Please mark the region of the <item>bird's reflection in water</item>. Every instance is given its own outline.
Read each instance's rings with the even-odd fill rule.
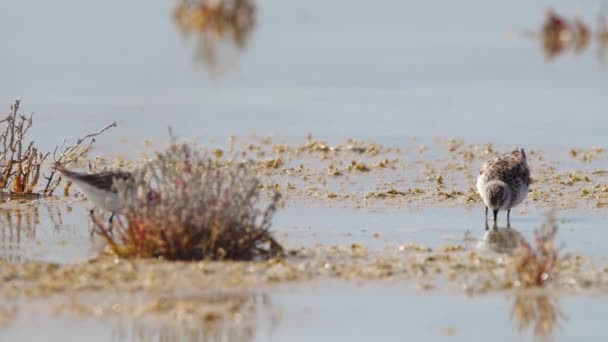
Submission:
[[[213,77],[219,77],[236,62],[238,56],[245,47],[255,25],[255,6],[251,0],[179,0],[173,12],[174,23],[185,37],[193,37],[195,46],[195,58],[203,63]]]
[[[166,319],[156,321],[145,319],[128,320],[117,325],[112,334],[113,341],[137,342],[160,341],[203,341],[226,342],[244,342],[267,338],[269,336],[259,336],[264,329],[267,334],[271,335],[279,323],[279,317],[267,294],[237,293],[212,295],[192,296],[180,303],[174,299],[168,300],[165,304],[160,306]],[[148,311],[144,317],[152,317]]]
[[[567,316],[561,312],[557,297],[551,294],[545,292],[539,293],[529,293],[524,292],[520,293],[516,293],[513,302],[511,312],[511,317],[518,331],[522,333],[532,328],[535,336],[543,339],[551,337],[557,328],[561,326],[562,321],[567,320]]]
[[[484,234],[478,241],[477,248],[481,250],[489,250],[498,253],[509,254],[525,240],[523,236],[519,231],[512,227],[501,228],[495,225],[491,228],[486,225],[486,229]]]

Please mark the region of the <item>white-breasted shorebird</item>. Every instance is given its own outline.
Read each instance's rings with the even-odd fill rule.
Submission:
[[[105,171],[97,173],[82,173],[69,170],[60,164],[56,164],[52,167],[59,172],[64,177],[77,186],[95,206],[112,213],[110,220],[111,221],[115,213],[120,213],[122,208],[120,198],[115,187],[115,182],[119,180],[126,180],[132,178],[132,174],[128,172],[119,170],[113,171]]]
[[[488,208],[492,208],[494,223],[496,226],[497,215],[500,210],[507,211],[507,222],[510,227],[510,210],[522,202],[528,194],[530,182],[530,173],[525,152],[523,148],[516,149],[511,152],[491,159],[482,165],[477,181],[477,189],[486,207],[485,211],[486,217],[486,229],[487,227],[487,220]]]

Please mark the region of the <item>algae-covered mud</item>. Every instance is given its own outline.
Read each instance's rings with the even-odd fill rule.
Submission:
[[[10,104],[22,99],[16,122],[33,122],[19,151],[11,139],[0,139],[1,171],[12,158],[15,165],[1,180],[5,184],[0,200],[0,340],[123,341],[290,341],[381,340],[512,341],[516,340],[603,341],[608,336],[603,312],[608,302],[608,214],[608,152],[606,144],[607,14],[599,2],[493,3],[469,1],[447,4],[405,1],[366,2],[358,1],[116,1],[89,3],[62,0],[47,4],[34,1],[0,3],[0,38],[10,45],[0,59],[0,120],[8,116]],[[197,153],[216,168],[247,165],[261,204],[278,204],[267,236],[281,246],[280,253],[258,253],[253,261],[220,260],[222,253],[195,261],[171,261],[165,256],[137,258],[125,253],[118,256],[99,233],[100,225],[115,237],[138,229],[111,230],[132,221],[119,213],[111,224],[105,212],[88,212],[95,204],[76,186],[58,182],[51,197],[44,190],[55,160],[81,156],[67,167],[84,173],[116,168],[133,171],[156,160],[171,142],[167,127],[184,142]],[[484,223],[484,207],[474,185],[481,165],[489,158],[524,147],[532,175],[527,200],[512,210],[510,229],[503,211],[495,228]],[[102,130],[99,134],[78,145],[80,138]],[[214,203],[223,201],[221,194],[209,200]]]
[[[242,140],[232,137],[228,146],[200,146],[201,151],[226,164],[237,158],[248,159],[260,181],[259,189],[268,195],[277,190],[285,197],[272,229],[287,255],[265,261],[243,262],[215,261],[185,262],[122,259],[112,255],[98,236],[90,234],[93,225],[88,221],[88,201],[76,191],[68,197],[19,200],[7,198],[3,206],[2,294],[5,299],[2,316],[7,336],[23,338],[37,335],[14,330],[35,317],[44,317],[50,326],[86,319],[102,341],[110,336],[125,340],[163,336],[196,340],[216,336],[232,340],[265,339],[273,334],[287,338],[301,316],[341,337],[352,333],[324,323],[309,309],[324,314],[335,310],[352,320],[345,308],[351,305],[363,310],[386,310],[405,315],[404,308],[392,307],[383,289],[397,297],[409,298],[428,314],[410,319],[413,327],[423,321],[427,328],[415,332],[421,337],[469,336],[464,319],[442,320],[426,305],[455,305],[480,305],[479,313],[493,306],[503,316],[500,326],[512,335],[505,334],[505,340],[524,336],[557,337],[570,326],[569,306],[560,305],[561,299],[596,298],[599,304],[608,291],[608,264],[601,244],[586,235],[602,222],[604,176],[605,154],[600,148],[580,151],[529,151],[535,181],[528,199],[513,215],[511,229],[501,225],[486,231],[480,202],[470,183],[481,160],[495,154],[493,146],[471,146],[457,140],[431,142],[423,147],[414,142],[392,147],[350,140],[332,145],[310,137],[300,144],[278,144],[267,138]],[[522,256],[514,253],[523,241],[534,248],[534,232],[544,224],[558,227],[555,264],[538,275],[543,287],[537,288],[522,276]],[[378,323],[369,323],[361,336],[377,333]],[[141,158],[119,163],[128,169],[146,160]],[[582,193],[581,188],[596,192],[594,196]],[[553,220],[545,215],[554,208]],[[546,196],[534,196],[544,188]],[[352,165],[367,165],[362,170]]]

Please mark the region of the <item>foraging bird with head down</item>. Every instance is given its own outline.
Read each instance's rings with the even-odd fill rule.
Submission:
[[[57,163],[52,167],[64,177],[77,186],[95,206],[112,213],[111,220],[116,212],[120,213],[122,209],[120,198],[115,187],[115,182],[119,180],[127,180],[132,178],[132,174],[125,171],[105,171],[97,173],[83,173],[72,171],[67,169],[62,165]]]
[[[510,212],[512,208],[520,204],[526,197],[529,191],[530,179],[530,173],[525,152],[523,148],[516,149],[511,152],[491,159],[482,165],[477,181],[477,189],[486,207],[485,211],[487,223],[488,208],[491,208],[493,212],[494,225],[496,226],[497,218],[498,211],[507,211],[507,218],[508,226],[510,226]]]

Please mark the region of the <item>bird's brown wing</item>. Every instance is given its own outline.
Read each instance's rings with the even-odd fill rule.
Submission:
[[[501,163],[502,159],[501,157],[494,157],[485,162],[480,168],[480,174],[484,173],[489,176],[490,176],[491,172],[491,169],[494,169],[498,163]]]
[[[495,158],[491,159],[482,164],[480,168],[479,169],[479,174],[481,174],[486,173],[489,167],[493,164],[494,159]]]
[[[523,178],[526,185],[530,185],[531,181],[530,175],[530,171],[528,167],[525,167],[521,169],[521,173],[522,177]]]
[[[62,173],[66,178],[81,181],[90,184],[90,185],[100,189],[111,191],[115,180],[124,180],[129,179],[133,176],[131,173],[123,171],[105,171],[103,172],[90,174],[71,171],[64,168],[60,168],[56,167],[56,169]]]
[[[113,191],[112,187],[116,180],[126,180],[131,178],[132,176],[130,173],[122,171],[107,171],[109,172],[104,172],[92,174],[81,174],[79,177],[81,180],[90,184],[95,187],[106,190]]]

